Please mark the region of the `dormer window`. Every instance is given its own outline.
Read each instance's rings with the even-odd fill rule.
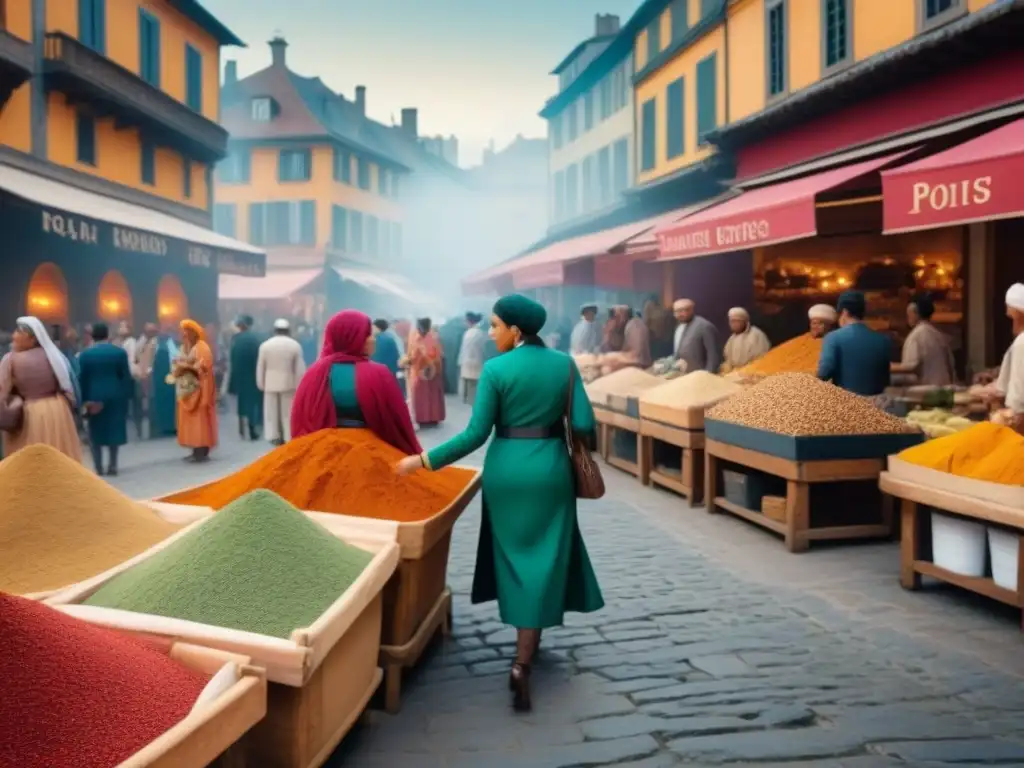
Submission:
[[[251,112],[252,120],[256,122],[270,122],[273,116],[273,100],[269,97],[258,97],[251,100]]]

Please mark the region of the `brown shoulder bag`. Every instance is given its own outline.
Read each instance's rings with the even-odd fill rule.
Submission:
[[[605,484],[600,470],[585,441],[575,434],[572,425],[572,408],[576,374],[575,366],[570,360],[570,373],[568,381],[568,393],[564,417],[566,441],[574,476],[576,497],[582,499],[601,499],[605,493]]]

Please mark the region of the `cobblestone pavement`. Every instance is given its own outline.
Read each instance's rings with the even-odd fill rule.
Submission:
[[[478,525],[478,505],[472,505],[456,528],[448,579],[456,595],[454,637],[436,650],[407,684],[403,711],[395,717],[372,711],[339,749],[328,765],[361,768],[562,768],[609,765],[648,768],[677,765],[741,764],[833,767],[1024,765],[1024,662],[1017,614],[948,589],[904,593],[897,584],[898,554],[894,544],[828,547],[790,556],[773,537],[736,520],[691,509],[671,494],[641,487],[634,479],[607,467],[608,495],[602,501],[581,503],[580,522],[608,604],[599,614],[569,616],[565,627],[547,632],[534,675],[535,712],[524,716],[511,713],[505,677],[513,654],[513,632],[499,623],[494,605],[470,606],[468,599]],[[225,444],[220,461],[203,468],[204,478],[154,463],[126,467],[117,484],[140,495],[154,495],[215,476],[251,459],[262,447],[238,442]],[[450,435],[466,421],[466,409],[450,402],[449,423],[421,436],[428,445]],[[480,463],[482,451],[466,463]]]

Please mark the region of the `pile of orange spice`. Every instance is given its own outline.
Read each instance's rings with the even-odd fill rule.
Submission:
[[[220,509],[246,493],[260,488],[271,490],[299,509],[406,522],[422,521],[439,513],[465,490],[475,474],[473,470],[451,467],[434,472],[420,471],[404,477],[396,475],[395,466],[405,454],[364,429],[325,429],[294,440],[274,450],[237,472],[214,482],[166,496],[161,501]]]

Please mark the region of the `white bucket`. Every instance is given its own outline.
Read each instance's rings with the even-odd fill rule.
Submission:
[[[988,538],[993,580],[1000,587],[1016,592],[1018,588],[1017,580],[1018,572],[1018,548],[1019,534],[999,528],[989,527],[988,532]]]
[[[931,528],[933,561],[935,565],[956,574],[972,577],[984,576],[986,560],[986,526],[982,523],[933,512],[931,516]]]

